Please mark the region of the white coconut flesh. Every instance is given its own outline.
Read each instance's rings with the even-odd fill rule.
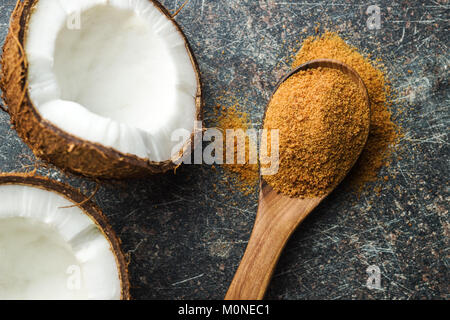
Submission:
[[[2,185],[0,191],[0,299],[121,299],[121,289],[118,266],[110,244],[93,220],[77,207],[63,208],[74,204],[57,193],[33,187],[17,185]]]
[[[172,139],[172,133],[179,129],[189,133],[193,131],[196,118],[196,96],[198,83],[195,68],[191,60],[184,38],[174,24],[150,0],[39,0],[31,16],[26,34],[25,49],[29,67],[28,72],[29,94],[34,106],[43,118],[73,136],[111,148],[121,152],[158,162],[171,159],[181,148],[174,150],[190,137],[185,134],[183,140]]]

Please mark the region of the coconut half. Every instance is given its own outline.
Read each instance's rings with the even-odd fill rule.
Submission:
[[[21,299],[130,299],[129,284],[126,262],[119,246],[119,241],[99,209],[77,191],[60,183],[51,181],[47,178],[27,175],[0,175],[0,299]]]
[[[3,48],[1,88],[12,122],[19,134],[39,158],[45,159],[64,169],[91,177],[110,178],[140,177],[144,175],[163,172],[174,168],[185,152],[189,152],[194,144],[195,121],[202,121],[202,108],[201,85],[197,64],[186,39],[180,28],[167,11],[155,0],[26,0],[19,1],[12,15],[10,29]],[[171,136],[180,129],[188,134]]]

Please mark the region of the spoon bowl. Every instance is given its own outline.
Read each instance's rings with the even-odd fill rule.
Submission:
[[[260,184],[259,205],[253,230],[243,257],[226,295],[225,300],[259,300],[263,298],[281,253],[291,235],[298,226],[333,190],[322,196],[311,198],[291,198],[276,191],[260,176]],[[370,112],[370,104],[367,89],[363,81],[356,71],[342,62],[328,59],[310,60],[293,70],[280,80],[274,91],[275,93],[281,84],[299,71],[317,68],[331,68],[339,70],[350,77],[358,86],[365,98],[368,112]],[[358,152],[358,156],[362,152],[363,146]]]

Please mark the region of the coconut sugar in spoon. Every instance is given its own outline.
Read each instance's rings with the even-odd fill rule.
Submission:
[[[253,230],[245,252],[240,264],[226,295],[225,300],[259,300],[263,298],[281,253],[291,235],[296,228],[333,190],[320,197],[302,199],[298,198],[291,198],[276,191],[261,176],[259,201],[259,205]],[[301,70],[323,67],[337,69],[347,75],[353,80],[364,95],[367,106],[367,112],[370,112],[370,105],[367,90],[362,79],[353,69],[341,62],[327,59],[311,60],[293,70],[280,81],[274,93],[284,81]],[[362,151],[364,145],[358,151],[358,156]]]

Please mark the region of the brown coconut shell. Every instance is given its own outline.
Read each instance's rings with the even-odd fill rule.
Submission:
[[[109,242],[116,260],[119,271],[119,275],[121,286],[121,300],[130,300],[130,286],[128,272],[128,263],[120,247],[121,241],[116,235],[106,218],[98,207],[88,198],[72,187],[50,179],[48,178],[27,173],[0,173],[0,185],[21,185],[34,187],[59,194],[70,201],[74,203],[74,206],[78,206],[86,215],[90,217]]]
[[[104,179],[139,178],[153,174],[162,173],[174,169],[178,166],[177,162],[185,152],[191,152],[195,144],[194,140],[200,139],[198,132],[192,132],[191,137],[185,144],[178,154],[178,158],[161,162],[156,162],[118,151],[100,144],[84,140],[69,134],[41,117],[30,98],[28,88],[28,65],[26,55],[24,50],[29,20],[35,6],[39,0],[18,0],[11,17],[9,32],[6,38],[1,59],[2,68],[0,86],[3,93],[2,97],[8,107],[7,111],[10,115],[11,123],[19,135],[32,150],[36,156],[51,163],[64,170],[88,177]],[[201,80],[198,65],[187,40],[180,27],[167,10],[157,0],[147,0],[152,2],[175,26],[186,42],[186,48],[195,70],[197,81],[196,106],[196,121],[203,121],[202,111],[203,105]]]

